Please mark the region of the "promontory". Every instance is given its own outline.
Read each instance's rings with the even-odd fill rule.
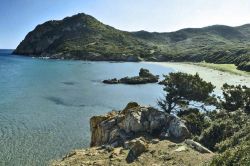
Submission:
[[[142,31],[132,32],[122,31],[106,25],[89,15],[82,13],[69,17],[67,17],[62,20],[56,20],[49,21],[37,26],[34,30],[28,33],[23,41],[18,46],[13,53],[16,54],[37,57],[41,57],[61,59],[76,59],[102,61],[180,61],[199,62],[203,61],[215,63],[228,63],[235,64],[239,69],[243,70],[250,71],[250,24],[234,27],[219,25],[215,25],[202,28],[188,28],[173,32],[163,33]]]

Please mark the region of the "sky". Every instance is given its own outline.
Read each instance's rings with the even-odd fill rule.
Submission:
[[[218,24],[233,26],[237,26],[250,23],[250,0],[0,0],[0,49],[7,48],[14,49],[23,40],[27,33],[33,30],[37,25],[49,20],[56,20],[79,13],[85,13],[93,16],[102,22],[121,30],[131,31],[146,30],[148,31],[165,32],[175,31],[183,28],[192,27],[203,27],[211,25]]]

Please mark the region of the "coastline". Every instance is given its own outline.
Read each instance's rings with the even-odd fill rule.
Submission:
[[[227,83],[233,85],[239,85],[237,84],[245,85],[249,87],[250,87],[250,74],[249,76],[245,75],[239,75],[232,73],[215,69],[195,64],[196,63],[191,63],[171,62],[142,62],[145,63],[159,65],[165,67],[169,67],[175,70],[176,71],[184,72],[189,74],[193,74],[198,73],[205,81],[209,81],[210,82],[214,85],[216,86],[216,91],[219,90],[220,92],[220,89],[224,83]]]
[[[247,72],[235,69],[226,69],[228,68],[232,68],[231,64],[217,64],[205,63],[183,62],[161,62],[139,61],[128,61],[120,60],[122,61],[111,59],[113,60],[94,60],[88,59],[90,60],[76,59],[61,59],[46,57],[32,57],[30,58],[35,58],[47,60],[53,59],[60,60],[71,60],[90,61],[97,62],[104,61],[114,63],[121,63],[131,62],[138,63],[153,64],[165,67],[171,68],[176,71],[183,72],[190,74],[194,74],[197,73],[206,81],[210,82],[217,87],[216,88],[215,90],[219,90],[220,92],[220,89],[224,83],[227,83],[231,85],[240,85],[238,84],[244,85],[248,87],[250,87],[250,72],[247,73]],[[25,56],[23,55],[17,55],[20,56]]]
[[[220,89],[224,83],[227,83],[231,85],[245,85],[250,88],[250,71],[248,74],[247,72],[235,69],[227,69],[229,66],[234,64],[226,64],[226,66],[223,64],[200,63],[188,62],[161,62],[139,61],[126,61],[122,60],[120,61],[116,59],[117,60],[94,60],[88,59],[90,60],[76,59],[61,59],[46,57],[31,57],[34,58],[43,59],[47,60],[51,59],[64,60],[73,60],[88,61],[92,61],[96,62],[103,61],[114,63],[120,63],[133,62],[138,63],[153,64],[165,67],[171,68],[176,71],[183,72],[190,74],[195,74],[196,72],[205,80],[212,83],[212,84],[216,86],[216,90],[220,90]],[[17,55],[20,56],[24,56],[22,55]],[[229,67],[232,68],[231,66]]]

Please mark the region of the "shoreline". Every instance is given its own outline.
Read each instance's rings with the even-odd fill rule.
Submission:
[[[120,63],[124,63],[128,62],[133,63],[138,63],[153,64],[165,67],[171,68],[176,71],[183,72],[190,74],[195,74],[196,72],[206,81],[210,82],[214,85],[216,86],[216,90],[220,90],[220,89],[224,83],[227,83],[231,85],[245,85],[250,88],[250,72],[247,72],[235,69],[230,70],[224,69],[223,65],[233,65],[231,64],[218,64],[206,63],[184,62],[161,62],[139,61],[128,61],[106,60],[94,60],[72,59],[59,59],[44,57],[35,57],[20,55],[16,55],[18,56],[34,58],[44,60],[70,60],[74,61],[95,62],[99,62]]]
[[[144,62],[142,63],[153,64],[165,67],[169,67],[176,71],[183,72],[190,74],[194,74],[197,73],[206,81],[210,82],[214,85],[216,86],[216,90],[220,90],[220,89],[224,83],[227,83],[233,85],[239,85],[237,84],[245,85],[249,87],[250,87],[250,74],[249,76],[245,75],[239,75],[232,73],[224,71],[218,70],[219,69],[214,69],[196,64],[194,63],[190,63],[172,62]]]

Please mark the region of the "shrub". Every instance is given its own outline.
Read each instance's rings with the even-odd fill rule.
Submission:
[[[222,88],[223,92],[223,99],[221,102],[223,108],[229,111],[234,111],[240,109],[244,110],[245,112],[250,113],[250,88],[249,88],[245,86],[238,85],[236,86],[232,85],[224,84]]]
[[[205,146],[210,149],[214,151],[219,150],[219,152],[222,152],[223,150],[222,144],[224,141],[228,141],[235,136],[237,132],[242,131],[243,131],[250,122],[249,121],[249,115],[248,115],[243,112],[239,110],[240,111],[231,112],[229,113],[225,111],[221,111],[216,114],[214,113],[210,114],[212,115],[212,121],[209,127],[204,130],[201,135],[199,139],[199,143],[200,142]],[[231,145],[225,145],[224,149],[225,149]],[[249,132],[248,129],[247,132]],[[237,144],[232,145],[233,146]]]
[[[189,105],[190,101],[201,102],[209,102],[212,98],[210,95],[213,91],[215,87],[209,82],[209,83],[200,78],[198,74],[194,75],[187,74],[185,73],[178,72],[176,73],[170,73],[169,75],[163,76],[166,78],[160,83],[164,85],[164,90],[166,93],[165,99],[160,100],[159,99],[158,104],[164,111],[169,113],[177,107],[185,107]]]
[[[241,62],[237,67],[237,69],[241,70],[250,71],[250,61],[248,62]]]
[[[249,166],[250,164],[250,142],[249,140],[246,142],[242,143],[239,145],[233,148],[229,149],[223,153],[219,155],[214,157],[211,163],[211,166]]]
[[[182,119],[184,120],[186,125],[188,129],[192,134],[194,136],[200,136],[201,132],[206,128],[209,126],[209,122],[206,120],[205,115],[206,114],[202,113],[197,109],[190,109],[183,111],[179,111],[177,115]]]

